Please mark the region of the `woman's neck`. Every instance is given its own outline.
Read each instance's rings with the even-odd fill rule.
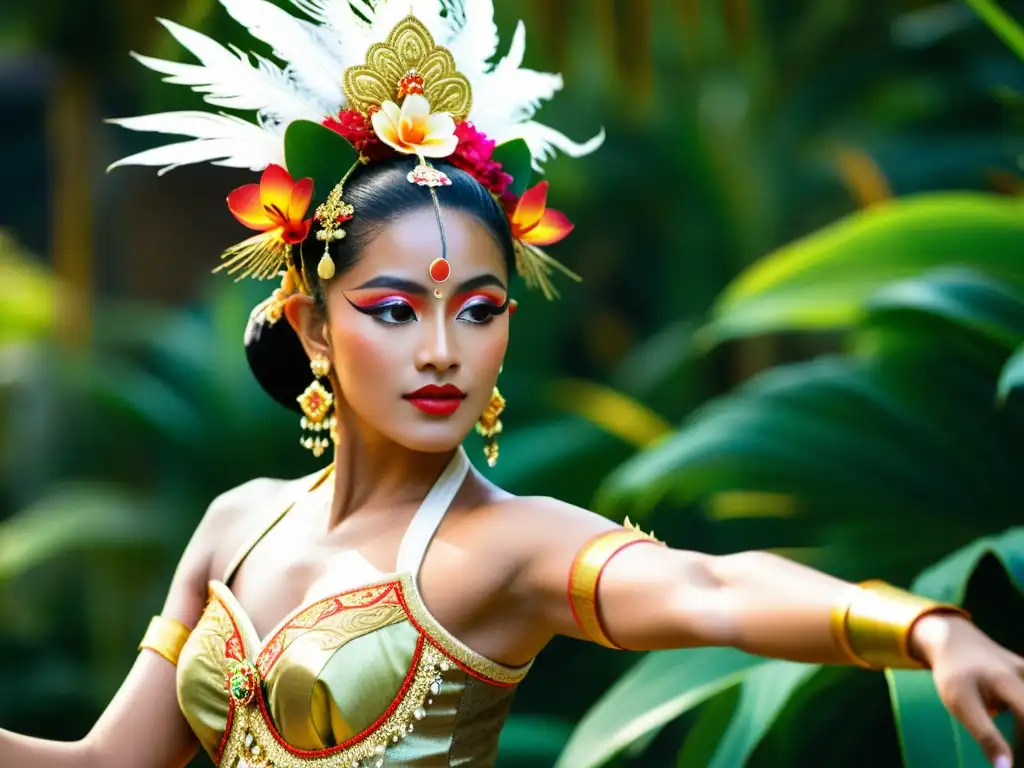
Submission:
[[[339,429],[339,438],[334,457],[333,497],[328,524],[332,529],[356,511],[368,507],[383,508],[419,502],[424,498],[452,458],[456,449],[439,453],[430,453],[411,450],[381,436],[369,439],[354,429]]]

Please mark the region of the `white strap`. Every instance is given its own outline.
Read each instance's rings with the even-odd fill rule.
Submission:
[[[414,577],[418,574],[419,569],[427,549],[447,510],[460,489],[470,468],[470,462],[461,445],[447,466],[426,496],[413,518],[401,542],[397,558],[397,573],[408,573]]]

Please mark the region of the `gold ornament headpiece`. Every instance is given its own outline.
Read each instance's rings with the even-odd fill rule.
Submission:
[[[380,16],[391,13],[391,3],[408,0],[376,0],[334,17],[320,1],[297,4],[313,19],[299,19],[275,6],[253,5],[240,21],[254,37],[271,44],[281,66],[266,57],[241,55],[199,32],[161,21],[174,37],[200,60],[199,64],[135,57],[145,66],[167,75],[171,81],[188,84],[217,109],[210,112],[175,112],[111,121],[130,129],[191,137],[183,141],[145,151],[114,163],[171,167],[199,162],[264,171],[260,182],[237,189],[227,199],[232,214],[257,234],[227,250],[220,269],[240,277],[267,279],[287,273],[276,296],[309,289],[295,254],[315,222],[306,212],[316,210],[317,237],[326,245],[316,271],[326,281],[334,274],[329,245],[344,237],[344,222],[357,213],[343,200],[344,182],[336,176],[342,169],[396,154],[414,155],[419,161],[407,180],[428,189],[437,208],[437,190],[451,183],[444,172],[430,165],[430,159],[446,158],[487,187],[506,211],[516,246],[516,271],[551,299],[557,294],[549,276],[557,269],[578,281],[579,277],[539,250],[562,239],[573,228],[564,215],[547,207],[547,182],[528,188],[532,169],[558,149],[578,158],[601,145],[604,132],[578,145],[555,130],[531,120],[540,103],[562,87],[559,75],[531,71],[528,77],[518,77],[526,30],[520,22],[508,55],[497,64],[495,46],[480,45],[481,40],[497,39],[496,28],[478,20],[492,17],[486,7],[474,11],[471,25],[464,3],[485,4],[493,0],[440,0],[435,6],[423,1],[412,5],[421,18],[403,17],[380,42]],[[438,285],[450,275],[442,225],[442,255],[428,270]],[[254,108],[256,121],[222,113],[223,108]],[[239,77],[252,84],[267,83],[265,100],[256,86],[239,95]],[[339,61],[340,77],[324,76],[324,61]],[[453,51],[479,54],[480,60],[457,62]],[[277,299],[265,307],[267,319],[280,316]],[[483,103],[474,115],[474,92]],[[505,139],[497,147],[487,134]]]

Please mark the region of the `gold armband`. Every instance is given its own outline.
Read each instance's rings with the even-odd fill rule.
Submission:
[[[644,533],[630,523],[627,517],[624,528],[610,531],[597,535],[585,544],[574,560],[569,576],[568,595],[573,615],[578,625],[591,640],[607,647],[622,650],[622,647],[613,642],[604,630],[599,617],[597,603],[597,594],[602,573],[608,562],[617,554],[633,544],[646,543],[664,545],[651,535]]]
[[[927,666],[912,656],[909,646],[910,635],[918,619],[933,613],[955,613],[969,619],[969,615],[959,607],[915,595],[880,581],[869,581],[861,584],[850,601],[833,609],[831,618],[833,633],[839,645],[854,664],[871,669],[922,669]]]
[[[173,665],[177,665],[180,653],[190,635],[191,630],[179,621],[161,616],[153,616],[142,640],[137,650],[150,649],[169,661]]]

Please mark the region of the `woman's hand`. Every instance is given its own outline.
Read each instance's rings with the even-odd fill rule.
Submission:
[[[931,667],[940,697],[951,713],[967,728],[996,768],[1011,768],[1013,752],[992,721],[993,714],[1009,709],[1024,726],[1024,659],[1000,646],[962,617],[933,613],[922,618],[914,626],[910,639],[912,653]]]

